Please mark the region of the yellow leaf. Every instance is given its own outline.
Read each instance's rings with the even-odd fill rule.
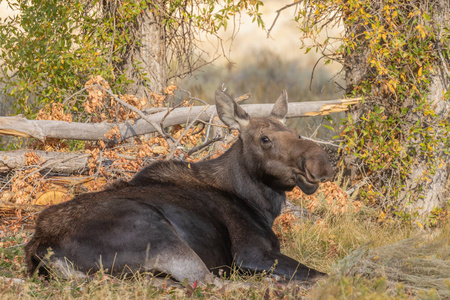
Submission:
[[[387,85],[389,89],[392,93],[395,93],[395,90],[392,85],[388,83]]]
[[[421,76],[422,74],[422,67],[420,67],[418,71],[418,76]]]

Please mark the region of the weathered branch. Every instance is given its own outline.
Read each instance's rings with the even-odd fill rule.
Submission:
[[[187,124],[183,132],[175,142],[168,157],[168,159],[172,159],[175,153],[175,150],[176,148],[179,144],[182,138],[186,135],[188,131],[197,121],[199,116],[210,107],[208,105],[203,108],[203,110],[188,124]]]
[[[146,121],[140,118],[133,124],[129,122],[120,124],[104,123],[85,123],[39,120],[28,120],[21,115],[12,117],[0,117],[0,134],[5,134],[26,137],[34,137],[39,139],[52,138],[86,140],[106,140],[104,135],[114,127],[119,126],[122,139],[157,131]],[[0,172],[6,172],[12,169],[26,167],[26,152],[35,152],[43,161],[38,167],[39,171],[63,174],[79,174],[88,171],[87,166],[90,155],[81,153],[53,152],[34,150],[19,150],[15,151],[0,151]],[[288,117],[326,115],[330,113],[344,111],[351,105],[358,103],[360,98],[353,99],[312,102],[290,103]],[[211,115],[215,110],[215,106],[198,106],[175,109],[164,119],[164,126],[170,126],[187,122],[192,126],[195,120],[210,121]],[[269,114],[273,106],[272,104],[260,104],[256,105],[241,105],[245,110],[255,117],[264,116]],[[146,117],[153,118],[155,123],[164,118],[166,111],[162,111]]]
[[[0,117],[0,134],[22,137],[32,137],[41,140],[48,138],[83,140],[109,140],[105,136],[114,127],[118,127],[120,134],[120,140],[126,139],[136,136],[151,133],[159,130],[147,121],[152,120],[153,124],[159,124],[164,119],[164,127],[185,123],[195,117],[200,121],[209,121],[211,116],[215,111],[215,106],[212,105],[205,109],[205,106],[184,107],[175,109],[165,118],[166,110],[147,116],[147,120],[141,119],[134,120],[123,123],[87,123],[69,122],[49,120],[29,120],[21,115],[10,117]],[[327,115],[331,113],[344,111],[348,110],[348,106],[359,102],[360,98],[353,99],[306,102],[290,103],[287,118],[307,116]],[[273,104],[248,104],[242,106],[251,116],[260,117],[270,114]]]
[[[281,8],[276,11],[276,16],[272,24],[267,32],[267,38],[271,37],[270,36],[270,34],[276,23],[282,11],[288,8],[294,6],[298,6],[296,5],[300,4],[300,1],[295,2],[290,4],[288,4]]]
[[[0,172],[6,172],[12,169],[22,168],[22,167],[26,166],[26,152],[33,152],[39,156],[44,162],[37,167],[43,171],[46,172],[50,171],[55,173],[66,174],[83,173],[84,171],[88,171],[87,166],[90,155],[89,154],[62,152],[51,152],[36,150],[17,150],[13,151],[0,151]]]

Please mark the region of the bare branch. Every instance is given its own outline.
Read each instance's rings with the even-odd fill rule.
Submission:
[[[26,153],[33,152],[39,156],[43,161],[43,163],[39,165],[37,171],[51,172],[64,174],[83,173],[84,171],[88,171],[87,165],[90,154],[86,154],[62,152],[51,152],[36,150],[18,150],[14,151],[1,151],[0,162],[0,172],[7,172],[12,169],[17,169],[26,166]]]
[[[298,6],[296,5],[300,4],[300,1],[298,1],[284,6],[276,11],[276,16],[272,24],[268,30],[267,33],[267,38],[271,37],[270,36],[270,34],[278,19],[282,11],[293,6]]]
[[[197,152],[214,143],[220,141],[224,139],[222,138],[224,137],[220,136],[207,141],[200,145],[195,147],[188,151],[187,155],[189,156]]]
[[[178,139],[177,139],[172,147],[171,151],[167,158],[168,160],[172,159],[175,153],[176,148],[181,140],[187,133],[190,128],[197,122],[199,118],[202,113],[209,108],[209,104],[202,109],[202,110],[185,128],[183,132]]]
[[[302,139],[313,141],[319,144],[322,144],[332,146],[337,148],[344,149],[344,147],[334,144],[335,143],[320,140],[306,137],[302,136]]]
[[[158,128],[157,124],[145,115],[142,111],[131,105],[122,100],[113,93],[111,89],[107,89],[100,85],[95,85],[100,88],[109,94],[112,98],[123,106],[135,112],[142,118],[153,126],[157,132],[163,136],[165,136],[161,129],[159,128]]]

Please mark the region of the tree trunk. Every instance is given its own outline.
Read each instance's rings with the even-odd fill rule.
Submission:
[[[448,150],[449,145],[441,142],[434,150],[433,155],[441,159],[434,174],[428,171],[430,168],[427,161],[421,161],[415,169],[408,180],[407,184],[413,188],[417,188],[419,182],[423,182],[421,194],[418,200],[413,203],[411,210],[416,211],[422,216],[427,216],[435,208],[443,207],[450,198],[450,184],[449,180],[450,168],[449,164],[450,156],[444,152]],[[450,121],[450,101],[443,96],[448,92],[450,83],[450,75],[447,67],[449,64],[449,56],[446,60],[441,51],[439,54],[441,59],[437,61],[432,75],[430,81],[428,100],[432,104],[432,108],[439,119]],[[450,5],[447,0],[438,0],[434,2],[434,8],[435,12],[432,17],[436,27],[437,37],[437,47],[439,52],[442,47],[448,47],[448,45],[442,45],[440,39],[443,31],[450,26]],[[435,122],[432,129],[438,131],[438,122]],[[426,118],[422,113],[420,117]],[[446,132],[442,134],[450,134]]]
[[[136,27],[132,29],[136,31],[134,35],[138,38],[139,42],[128,54],[125,60],[124,71],[128,79],[133,80],[133,83],[129,84],[126,93],[134,95],[139,99],[145,96],[150,106],[151,96],[152,93],[161,93],[166,85],[167,78],[166,69],[166,51],[164,27],[162,20],[164,13],[164,5],[163,1],[153,1],[151,7],[145,10],[138,18]]]
[[[450,158],[444,151],[449,146],[442,143],[434,149],[434,156],[441,158],[442,162],[437,168],[434,174],[429,171],[430,167],[427,161],[421,161],[413,171],[406,183],[406,189],[417,189],[422,183],[421,190],[421,194],[417,201],[415,201],[411,207],[411,212],[418,212],[419,215],[426,216],[435,208],[443,207],[450,198],[450,193],[448,183],[450,167],[448,163]],[[449,102],[445,100],[444,95],[447,91],[450,83],[446,75],[442,72],[436,72],[431,79],[429,99],[434,105],[435,112],[442,120],[449,119],[450,107]],[[436,125],[432,127],[438,127]],[[432,129],[437,130],[437,128]]]
[[[419,154],[415,155],[412,170],[406,178],[400,178],[390,175],[396,173],[391,170],[375,171],[366,169],[366,165],[352,153],[347,153],[344,157],[344,162],[350,171],[353,178],[359,178],[372,186],[378,185],[378,190],[385,188],[385,200],[379,200],[383,206],[401,208],[422,218],[429,216],[433,209],[445,206],[450,196],[449,189],[449,165],[448,144],[444,142],[433,148],[432,156],[427,157]],[[355,87],[365,80],[371,80],[372,86],[370,92],[364,95],[368,100],[364,105],[351,108],[348,113],[358,124],[363,113],[368,114],[375,105],[384,106],[388,117],[394,101],[391,94],[384,92],[382,84],[383,76],[374,67],[369,65],[368,52],[371,39],[366,36],[371,32],[367,23],[350,22],[346,28],[347,36],[352,36],[357,45],[352,52],[345,57],[344,68],[346,75],[347,93],[351,94]],[[427,99],[437,116],[425,126],[432,132],[440,132],[444,135],[448,135],[439,123],[449,121],[450,105],[448,98],[445,94],[449,90],[450,76],[448,69],[449,59],[440,53],[440,58],[435,63],[433,72],[429,78],[428,94]],[[409,98],[402,103],[402,108],[410,109],[404,120],[400,120],[395,126],[399,126],[404,135],[410,137],[402,139],[405,144],[409,143],[410,139],[414,139],[418,141],[409,144],[410,150],[416,146],[416,153],[422,153],[418,149],[420,143],[427,143],[424,137],[419,134],[415,135],[409,131],[416,122],[426,124],[427,113],[418,108],[418,104],[415,99]],[[437,39],[436,47],[439,47],[439,34],[445,31],[450,25],[449,0],[437,0],[432,2],[433,9],[422,13],[429,13],[432,19],[433,29]],[[388,196],[386,190],[390,184],[404,185],[401,191],[394,199]],[[366,10],[374,15],[383,9],[384,1],[373,1],[372,6]],[[409,7],[399,6],[395,9],[404,9],[407,16]],[[415,66],[407,66],[418,74]],[[440,47],[444,48],[449,46],[440,44]],[[368,172],[370,180],[366,180]],[[437,164],[434,171],[433,164]]]

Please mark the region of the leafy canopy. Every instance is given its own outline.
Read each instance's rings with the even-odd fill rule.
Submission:
[[[448,68],[450,57],[449,7],[447,1],[394,0],[318,0],[314,1],[303,1],[296,18],[302,31],[302,39],[307,52],[313,49],[322,54],[327,63],[334,61],[341,63],[346,74],[348,96],[364,96],[364,104],[355,112],[348,115],[342,126],[340,134],[346,155],[352,156],[352,167],[358,173],[354,179],[364,183],[360,193],[367,201],[391,208],[401,209],[423,196],[422,192],[431,181],[430,177],[438,170],[446,167],[450,147],[448,110],[442,110],[442,104],[450,102],[450,92],[441,93],[446,87],[436,87],[437,77],[450,79]],[[344,33],[337,37],[328,31],[331,26],[344,26]],[[424,173],[414,180],[411,175],[420,165]],[[408,180],[416,181],[408,184]]]
[[[169,34],[181,30],[191,30],[190,34],[198,35],[202,32],[214,36],[221,30],[226,30],[230,22],[234,22],[234,16],[241,13],[248,13],[259,26],[263,26],[259,10],[262,2],[257,0],[227,1],[223,2],[215,0],[173,1],[156,0],[146,1],[120,0],[116,1],[48,0],[6,0],[9,6],[19,14],[0,21],[0,79],[3,91],[17,113],[23,113],[28,116],[34,116],[40,107],[53,102],[62,102],[84,86],[85,82],[93,75],[100,75],[110,83],[114,92],[121,92],[130,81],[124,71],[125,58],[132,49],[139,46],[139,19],[142,14],[156,11],[160,16],[161,24]],[[185,50],[167,42],[168,52]],[[137,65],[135,70],[148,80],[147,71]],[[76,105],[74,109],[82,109]],[[184,53],[178,53],[181,58]]]

